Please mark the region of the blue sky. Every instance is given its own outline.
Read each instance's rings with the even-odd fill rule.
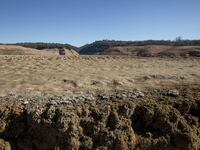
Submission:
[[[200,0],[0,0],[0,43],[32,42],[43,42],[66,43],[79,47],[85,44],[94,42],[94,41],[107,39],[110,40],[118,40],[129,41],[154,39],[155,40],[173,40],[180,35],[184,39],[200,39]]]

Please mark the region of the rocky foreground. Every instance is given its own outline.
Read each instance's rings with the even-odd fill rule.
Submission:
[[[138,89],[132,90],[108,91],[101,93],[91,94],[80,92],[75,92],[65,91],[62,95],[40,94],[25,94],[21,95],[13,94],[1,95],[0,100],[0,149],[11,150],[9,149],[31,150],[35,149],[42,150],[74,150],[82,149],[109,150],[113,149],[118,150],[134,149],[139,150],[153,149],[158,150],[162,149],[167,150],[174,150],[178,149],[185,150],[189,150],[200,149],[200,140],[199,136],[200,130],[199,124],[200,110],[200,90],[199,85],[183,85],[174,87],[174,89],[149,89],[142,91]]]

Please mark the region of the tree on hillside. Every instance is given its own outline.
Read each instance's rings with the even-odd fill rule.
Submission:
[[[179,36],[180,37],[176,37],[175,41],[175,45],[178,46],[182,46],[183,44],[183,42],[181,41],[183,41],[181,37]]]

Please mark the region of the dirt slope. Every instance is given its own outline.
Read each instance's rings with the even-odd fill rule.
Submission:
[[[24,47],[20,46],[12,45],[0,45],[0,55],[79,55],[78,53],[73,50],[65,49],[46,49],[40,50],[29,48]]]
[[[178,56],[187,54],[191,56],[196,56],[200,54],[200,46],[173,46],[155,45],[149,45],[145,46],[136,46],[114,47],[108,49],[101,53],[101,55],[142,55],[156,55],[154,56],[167,55]]]
[[[136,99],[132,98],[126,99],[115,98],[109,99],[98,99],[91,102],[83,103],[49,103],[37,98],[36,102],[29,100],[24,101],[17,98],[11,98],[7,96],[0,99],[0,149],[10,150],[11,149],[27,150],[38,149],[45,150],[49,149],[56,150],[64,150],[85,149],[99,150],[103,149],[112,150],[145,150],[149,149],[158,150],[162,149],[183,150],[195,150],[200,148],[200,139],[199,135],[200,131],[199,123],[200,111],[200,93],[199,84],[183,85],[179,84],[170,88],[177,88],[179,92],[179,97],[164,96],[159,94],[162,89],[150,89],[145,92],[145,97]]]

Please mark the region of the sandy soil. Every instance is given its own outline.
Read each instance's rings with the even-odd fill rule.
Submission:
[[[162,85],[168,85],[177,83],[200,82],[200,58],[196,57],[185,58],[179,57],[174,58],[166,57],[162,58],[158,57],[143,57],[121,56],[0,56],[0,94],[13,93],[41,92],[48,93],[58,93],[66,90],[77,91],[83,91],[94,92],[99,90],[139,88],[143,89],[149,86],[158,87],[162,87]]]

